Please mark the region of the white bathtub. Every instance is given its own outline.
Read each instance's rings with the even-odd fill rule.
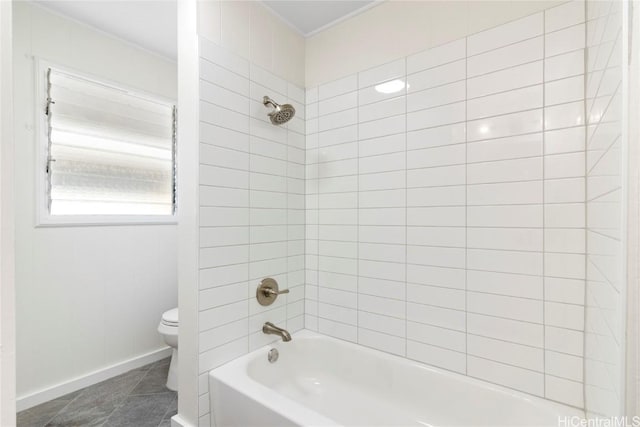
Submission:
[[[307,331],[300,331],[289,343],[279,342],[262,348],[211,371],[209,378],[211,412],[216,427],[286,426],[557,426],[559,416],[584,416],[581,411],[528,395],[374,350]],[[268,363],[267,354],[272,347],[279,351],[279,359],[274,363]]]

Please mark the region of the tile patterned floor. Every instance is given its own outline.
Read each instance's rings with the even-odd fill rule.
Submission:
[[[167,358],[56,399],[18,413],[17,418],[18,427],[82,427],[86,426],[99,427],[171,427],[170,418],[177,413],[177,394],[167,389],[165,385],[170,358]]]

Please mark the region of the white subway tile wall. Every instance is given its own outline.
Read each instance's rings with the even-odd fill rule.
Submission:
[[[231,54],[205,39],[200,40],[200,206],[199,353],[200,393],[199,414],[201,422],[208,425],[209,416],[207,372],[228,361],[277,339],[262,333],[261,328],[264,321],[271,321],[293,333],[304,327],[305,237],[305,91],[237,56]],[[294,104],[296,115],[288,124],[278,127],[270,123],[261,99],[266,94],[277,102]],[[280,296],[272,306],[262,307],[256,302],[255,293],[260,280],[266,277],[274,277],[282,289],[290,289],[290,294]]]
[[[578,407],[595,414],[614,414],[619,403],[620,320],[617,316],[621,289],[621,170],[620,100],[621,18],[618,3],[578,0],[318,87],[302,89],[206,41],[201,41],[200,174],[200,414],[203,425],[209,422],[207,371],[275,339],[259,332],[267,319],[294,331],[305,328]],[[287,126],[270,125],[261,101],[263,94],[294,105],[298,114]],[[269,275],[292,292],[265,309],[255,302],[255,285]]]
[[[585,3],[575,1],[306,91],[306,278],[305,327],[312,330],[582,408],[585,272],[586,265],[585,212],[585,135]],[[396,80],[399,90],[389,94],[376,85]],[[593,107],[604,109],[607,104],[595,97]]]
[[[589,1],[587,5],[586,118],[587,212],[586,217],[587,261],[585,347],[585,384],[586,398],[585,407],[589,415],[612,416],[620,414],[623,402],[621,391],[625,387],[621,369],[624,358],[623,340],[624,322],[622,317],[624,300],[624,257],[622,247],[623,172],[622,109],[622,3],[614,1]]]

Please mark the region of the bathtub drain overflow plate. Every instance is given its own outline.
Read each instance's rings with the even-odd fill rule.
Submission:
[[[274,363],[278,360],[279,356],[279,353],[277,349],[273,348],[269,350],[268,355],[268,360],[270,363]]]

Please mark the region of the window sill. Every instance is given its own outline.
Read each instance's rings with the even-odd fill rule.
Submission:
[[[177,216],[165,216],[109,215],[65,215],[63,216],[48,216],[39,220],[34,227],[38,228],[59,227],[83,227],[98,226],[102,227],[107,226],[137,226],[160,225],[178,225]]]

